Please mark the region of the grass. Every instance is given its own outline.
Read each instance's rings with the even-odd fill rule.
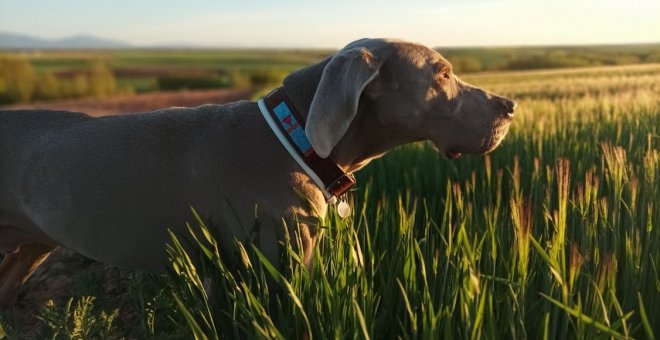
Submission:
[[[160,288],[138,288],[139,301],[152,301],[134,328],[145,338],[360,338],[561,339],[626,338],[653,339],[660,335],[660,203],[660,65],[528,72],[473,74],[464,80],[519,100],[519,111],[509,134],[502,146],[489,156],[467,156],[455,161],[442,160],[428,144],[415,144],[396,149],[358,174],[359,186],[352,194],[353,214],[344,220],[330,212],[310,270],[299,264],[299,257],[288,239],[283,246],[285,266],[280,273],[249,242],[237,245],[244,261],[242,271],[229,271],[221,261],[217,247],[201,220],[193,221],[191,229],[198,235],[199,254],[187,254],[175,239],[169,248],[175,267]],[[97,321],[87,328],[71,326],[65,329],[103,329],[120,338],[131,331],[107,325],[113,310],[88,313]],[[73,305],[89,311],[92,302],[79,297]],[[61,323],[76,324],[74,315]],[[129,287],[143,287],[143,283],[129,282]]]
[[[177,290],[180,310],[186,313],[194,335],[256,337],[377,338],[390,337],[413,338],[651,338],[660,331],[659,315],[660,283],[657,265],[660,260],[658,223],[660,120],[660,66],[654,66],[475,75],[466,80],[521,100],[519,116],[504,144],[489,157],[466,157],[453,163],[440,159],[429,145],[419,144],[398,149],[359,173],[361,187],[353,195],[355,215],[345,221],[331,215],[310,273],[297,264],[293,255],[283,277],[272,273],[257,251],[246,246],[250,261],[246,261],[249,283],[219,278],[220,292],[233,291],[221,297],[203,298],[201,280],[189,290]],[[274,307],[264,294],[262,277],[272,277],[281,293]],[[213,269],[211,278],[231,275],[210,261],[200,267]],[[178,276],[190,285],[190,274]],[[198,307],[203,305],[216,306],[211,310]]]

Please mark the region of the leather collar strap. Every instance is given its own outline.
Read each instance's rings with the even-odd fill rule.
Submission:
[[[330,158],[322,158],[317,155],[304,131],[304,121],[287,98],[282,87],[276,89],[258,101],[259,107],[269,125],[280,141],[308,175],[322,190],[326,199],[330,203],[336,202],[336,198],[340,197],[357,183],[352,173],[346,173]]]

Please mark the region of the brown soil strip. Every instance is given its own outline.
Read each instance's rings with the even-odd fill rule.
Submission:
[[[103,98],[89,98],[21,104],[2,107],[4,109],[41,109],[64,110],[82,112],[95,116],[141,112],[146,112],[175,106],[184,107],[192,107],[207,104],[223,104],[239,100],[251,98],[251,92],[247,90],[225,89],[219,90],[171,91],[156,92],[134,95],[126,95]]]

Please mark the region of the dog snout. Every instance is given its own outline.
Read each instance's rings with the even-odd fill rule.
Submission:
[[[508,117],[512,118],[513,117],[515,113],[515,109],[517,106],[517,102],[511,99],[502,97],[497,97],[493,99],[495,102],[498,114]]]

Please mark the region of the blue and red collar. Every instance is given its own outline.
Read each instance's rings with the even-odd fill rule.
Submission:
[[[317,155],[305,133],[304,126],[304,121],[287,98],[282,87],[276,89],[258,101],[259,108],[267,122],[282,144],[312,180],[321,188],[328,203],[333,203],[355,185],[356,181],[352,173],[346,173],[330,158],[322,158]]]

